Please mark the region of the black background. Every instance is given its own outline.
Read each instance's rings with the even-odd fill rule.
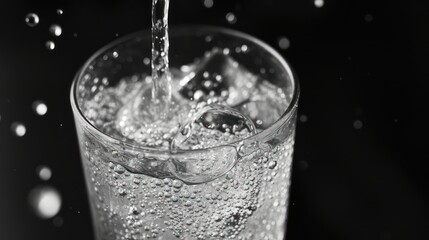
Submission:
[[[171,28],[176,24],[190,23],[226,26],[249,33],[277,48],[293,66],[299,77],[301,85],[300,115],[305,115],[308,120],[299,122],[297,131],[287,240],[301,239],[382,239],[429,239],[428,135],[427,98],[429,91],[429,1],[423,1],[326,0],[323,8],[316,8],[312,0],[214,0],[214,8],[206,9],[201,0],[173,0],[170,9]],[[0,231],[1,239],[92,239],[92,230],[69,100],[69,88],[75,72],[92,53],[115,38],[148,27],[150,23],[150,0],[86,1],[0,0]],[[28,203],[28,195],[31,189],[40,184],[51,184],[60,191],[64,203],[54,225],[53,219],[41,220],[31,210]],[[43,163],[53,170],[53,177],[45,183],[37,177],[36,168]],[[45,116],[37,116],[30,106],[36,100],[47,102],[48,112]],[[9,128],[14,121],[23,122],[27,128],[25,137],[16,137]],[[28,12],[38,13],[41,23],[32,29],[23,21]],[[57,39],[49,35],[48,28],[53,23],[61,24],[64,33]],[[291,42],[290,49],[282,50],[277,47],[279,36],[286,36]],[[227,12],[235,13],[238,20],[233,26],[224,19]],[[57,43],[54,51],[48,51],[44,45],[51,38]],[[363,127],[357,130],[353,124],[357,120],[362,121]],[[62,17],[56,14],[57,7],[64,10]]]

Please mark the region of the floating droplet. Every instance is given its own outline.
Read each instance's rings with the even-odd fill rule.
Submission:
[[[38,166],[36,172],[37,170],[37,173],[41,180],[46,181],[50,179],[52,175],[52,172],[50,168],[46,166]]]
[[[54,50],[55,48],[55,43],[52,41],[47,41],[46,44],[45,43],[47,49],[50,50]]]
[[[320,8],[324,6],[324,0],[315,0],[314,3],[314,5],[318,8]]]
[[[11,130],[15,133],[16,136],[21,137],[25,135],[26,133],[26,128],[22,123],[18,122],[13,122],[11,126]]]
[[[63,10],[61,9],[57,9],[56,12],[58,15],[62,15],[63,14]]]
[[[303,114],[303,116],[302,114],[299,118],[300,122],[304,122],[303,123],[307,122],[308,118],[307,116]]]
[[[235,14],[234,14],[230,12],[226,14],[226,18],[227,22],[231,24],[235,24],[237,22],[237,18],[236,18]]]
[[[61,35],[62,34],[62,30],[61,26],[58,25],[58,24],[54,24],[50,26],[49,31],[52,36],[56,36],[57,37]]]
[[[373,21],[373,16],[370,14],[366,14],[364,18],[365,21],[369,23]]]
[[[44,219],[48,219],[54,217],[59,211],[61,207],[61,197],[58,191],[52,187],[48,186],[44,186],[42,187],[36,187],[30,192],[29,197],[30,204],[37,216]]]
[[[288,38],[284,37],[280,37],[278,41],[278,45],[281,49],[285,50],[289,48],[290,46],[290,42]]]
[[[38,101],[33,102],[32,107],[35,112],[39,115],[42,116],[46,114],[48,109],[46,104],[43,102],[38,100]]]
[[[144,57],[143,62],[145,65],[149,65],[150,63],[150,59],[149,58],[145,58]]]
[[[363,122],[360,120],[355,120],[353,124],[353,127],[356,129],[361,129],[363,126]]]
[[[214,3],[213,0],[204,0],[204,2],[203,3],[206,8],[210,8],[213,7]]]
[[[37,25],[39,22],[39,18],[37,14],[34,13],[30,13],[26,15],[25,22],[26,22],[28,26],[33,27],[37,26]]]

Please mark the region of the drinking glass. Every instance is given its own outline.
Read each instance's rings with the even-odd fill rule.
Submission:
[[[151,36],[150,31],[141,31],[121,38],[109,44],[94,54],[77,73],[71,88],[71,100],[95,233],[97,240],[130,239],[247,239],[264,240],[283,239],[285,234],[293,149],[299,92],[298,82],[289,65],[274,49],[256,38],[233,30],[206,26],[173,26],[170,30],[170,69],[182,69],[214,48],[224,49],[241,65],[257,76],[280,88],[289,104],[280,107],[283,113],[266,123],[256,134],[239,141],[209,148],[174,152],[140,145],[101,131],[94,122],[88,120],[87,105],[99,92],[116,85],[125,77],[144,75],[150,76]]]

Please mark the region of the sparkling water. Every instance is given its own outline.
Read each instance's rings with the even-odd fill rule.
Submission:
[[[245,44],[232,49],[215,47],[200,57],[198,61],[170,69],[168,55],[168,0],[153,0],[152,25],[152,75],[137,74],[124,77],[115,85],[110,84],[108,79],[84,75],[79,88],[91,83],[92,98],[79,102],[79,107],[87,120],[101,132],[121,142],[104,141],[83,128],[77,127],[79,137],[96,235],[99,240],[179,239],[188,240],[200,239],[281,240],[284,236],[294,136],[294,114],[290,123],[274,133],[282,138],[271,138],[264,132],[266,141],[255,141],[250,138],[273,125],[287,109],[290,98],[284,90],[245,68],[230,53],[246,54],[250,48]],[[235,15],[229,14],[226,19],[233,24],[236,20]],[[115,59],[122,55],[115,51],[110,54]],[[149,65],[149,59],[145,58],[141,64]],[[213,37],[207,36],[206,41],[211,42]]]
[[[85,168],[98,239],[270,239],[283,239],[293,145],[293,133],[282,143],[272,148],[268,145],[252,145],[243,140],[273,124],[283,113],[289,104],[282,89],[249,72],[223,50],[215,48],[200,61],[182,68],[187,71],[172,69],[172,78],[174,107],[170,108],[172,117],[168,122],[158,121],[148,124],[139,120],[140,105],[134,105],[141,96],[151,96],[152,77],[137,75],[123,78],[116,86],[110,88],[106,79],[92,100],[85,103],[83,107],[84,116],[99,130],[115,138],[131,144],[163,150],[167,153],[144,152],[140,151],[129,152],[102,144],[92,135],[84,134],[81,140]]]

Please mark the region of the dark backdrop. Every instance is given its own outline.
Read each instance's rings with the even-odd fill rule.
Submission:
[[[320,239],[360,240],[365,239],[429,239],[428,136],[428,107],[429,1],[420,1],[326,0],[323,8],[316,8],[312,0],[214,0],[214,8],[206,9],[201,0],[172,0],[170,24],[193,23],[226,26],[252,34],[275,47],[290,61],[299,76],[301,87],[300,113],[301,117],[297,130],[287,240]],[[150,0],[92,1],[0,0],[0,239],[92,239],[92,230],[69,100],[69,88],[75,72],[93,52],[117,37],[150,26]],[[63,199],[62,207],[56,219],[40,220],[31,210],[28,203],[28,193],[39,184],[49,184],[57,188]],[[38,178],[35,168],[42,164],[49,166],[53,173],[52,178],[45,183]],[[37,116],[30,106],[36,100],[45,100],[49,112],[44,116]],[[28,130],[25,136],[17,138],[9,128],[14,121],[23,122]],[[23,20],[28,12],[37,12],[41,21],[37,27],[29,28]],[[58,22],[63,28],[62,37],[54,38],[49,35],[48,26]],[[282,51],[277,44],[281,35],[290,39],[290,48]],[[235,12],[238,21],[231,26],[225,19],[226,12]],[[55,39],[55,51],[48,51],[44,45],[48,39]],[[65,11],[61,17],[56,14],[57,7]]]

